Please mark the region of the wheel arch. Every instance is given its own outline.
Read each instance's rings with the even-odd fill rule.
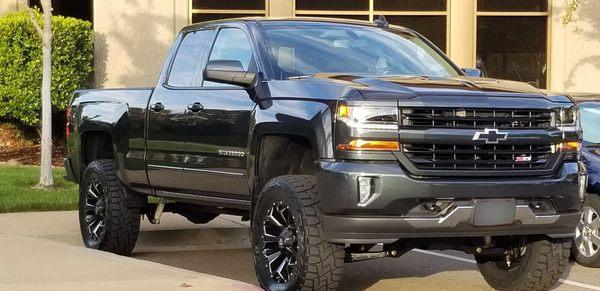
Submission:
[[[276,99],[269,102],[269,106],[263,107],[255,112],[254,122],[250,130],[249,145],[249,157],[247,164],[252,204],[252,209],[263,186],[271,179],[279,175],[306,174],[314,174],[307,165],[309,158],[313,165],[315,160],[333,158],[333,131],[332,110],[335,106],[335,102],[326,102],[322,100]],[[265,158],[265,154],[269,155],[274,161]]]

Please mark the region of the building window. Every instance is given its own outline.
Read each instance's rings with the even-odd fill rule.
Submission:
[[[326,1],[318,0],[296,0],[296,9],[301,10],[327,10],[350,11],[369,11],[369,0],[330,0]]]
[[[221,0],[191,0],[190,19],[191,23],[222,19],[255,16],[264,16],[267,14],[266,7],[266,0],[229,0],[225,1]]]
[[[477,42],[476,47],[477,65],[488,77],[506,79],[526,82],[538,88],[546,88],[547,84],[548,18],[548,5],[547,0],[530,0],[526,1],[508,0],[478,0],[477,25]]]
[[[299,17],[319,17],[332,18],[347,19],[358,20],[369,21],[369,15],[357,15],[337,14],[324,14],[318,15],[307,13],[309,14],[297,14],[294,16]]]
[[[374,0],[374,9],[380,11],[446,11],[447,4],[445,0],[381,0]]]
[[[313,0],[295,0],[295,16],[325,17],[372,21],[380,15],[384,15],[391,24],[407,27],[412,29],[420,33],[430,40],[444,52],[447,48],[448,9],[447,0],[335,0],[331,1]]]
[[[548,0],[478,0],[477,5],[478,11],[491,11],[496,12],[500,11],[509,12],[548,12]]]
[[[53,15],[56,15],[68,17],[73,17],[79,19],[88,21],[93,22],[92,0],[80,0],[76,1],[64,0],[52,0],[51,2],[53,10]],[[43,11],[41,3],[41,0],[28,0],[27,2],[29,7],[34,7],[40,9],[40,11]]]

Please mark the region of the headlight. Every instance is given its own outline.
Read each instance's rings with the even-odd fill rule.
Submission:
[[[577,131],[579,123],[578,122],[578,111],[576,107],[572,107],[570,108],[561,108],[555,113],[557,117],[556,120],[556,125],[560,130],[565,131]]]
[[[337,120],[343,122],[349,127],[357,129],[372,129],[379,130],[377,129],[389,130],[387,129],[396,130],[398,127],[398,111],[397,107],[382,107],[360,106],[350,106],[343,103],[340,103],[337,110]]]
[[[335,148],[342,151],[399,151],[398,132],[398,110],[397,106],[349,105],[341,101],[337,106],[336,117],[337,127],[336,140],[338,143]]]

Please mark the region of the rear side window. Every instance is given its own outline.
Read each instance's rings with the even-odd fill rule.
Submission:
[[[206,49],[209,45],[212,30],[199,30],[186,34],[177,51],[170,73],[167,83],[172,86],[183,87],[200,87],[202,83],[202,72],[204,63],[203,60]]]
[[[256,67],[254,61],[250,42],[245,34],[242,30],[235,28],[224,28],[219,31],[210,55],[209,60],[235,60],[240,61],[245,71],[249,71],[256,72]],[[225,85],[208,81],[204,82],[204,86],[233,86],[231,85]]]

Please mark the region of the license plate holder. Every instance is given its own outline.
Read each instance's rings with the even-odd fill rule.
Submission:
[[[476,226],[496,226],[513,224],[515,220],[516,208],[516,199],[486,199],[484,200],[476,200],[474,204],[474,211],[473,224]]]

